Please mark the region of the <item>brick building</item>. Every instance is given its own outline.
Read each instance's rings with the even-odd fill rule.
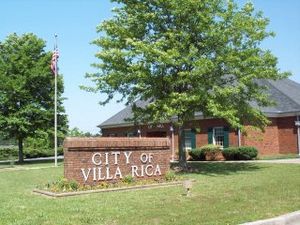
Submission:
[[[288,79],[277,81],[272,81],[268,80],[260,81],[260,84],[268,87],[268,93],[271,99],[275,101],[276,105],[271,107],[261,108],[262,111],[269,119],[272,123],[266,127],[265,132],[258,131],[249,126],[247,135],[243,135],[239,130],[233,129],[223,119],[211,118],[204,118],[202,113],[196,113],[195,118],[186,125],[185,130],[185,149],[191,149],[205,145],[209,143],[222,145],[225,148],[229,146],[255,146],[259,151],[259,155],[294,154],[300,154],[300,84]],[[125,120],[132,117],[131,107],[129,106],[124,109],[99,125],[102,131],[103,136],[108,137],[130,137],[134,136],[151,137],[169,137],[172,141],[172,155],[175,156],[178,148],[178,133],[176,129],[172,127],[171,123],[167,123],[156,125],[136,125]],[[139,101],[137,104],[141,107],[147,103]]]

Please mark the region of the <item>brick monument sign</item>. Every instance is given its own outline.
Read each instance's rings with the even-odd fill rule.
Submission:
[[[101,138],[79,138],[66,138],[64,142],[64,177],[70,180],[75,180],[81,184],[96,185],[103,181],[108,182],[115,182],[129,175],[137,179],[158,179],[165,175],[169,169],[170,151],[170,141],[166,138]]]

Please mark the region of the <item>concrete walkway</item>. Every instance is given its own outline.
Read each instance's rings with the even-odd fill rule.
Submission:
[[[298,211],[291,213],[287,214],[277,217],[271,219],[261,220],[258,221],[241,224],[242,225],[299,225],[300,223],[300,211]]]
[[[289,163],[296,164],[300,164],[300,158],[295,158],[291,159],[285,159],[269,160],[256,160],[252,162],[267,163],[283,163],[281,164]]]
[[[292,159],[283,159],[265,160],[244,160],[226,161],[188,161],[188,163],[270,163],[287,164],[300,164],[300,158],[294,158]],[[174,162],[179,162],[177,161],[176,161]]]

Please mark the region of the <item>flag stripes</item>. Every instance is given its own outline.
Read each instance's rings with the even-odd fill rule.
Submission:
[[[57,62],[59,57],[59,53],[57,49],[55,50],[54,50],[52,55],[51,64],[50,66],[53,73],[53,74],[57,74],[58,70],[57,72]]]

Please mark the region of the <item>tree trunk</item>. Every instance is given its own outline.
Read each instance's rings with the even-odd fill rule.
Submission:
[[[179,154],[179,165],[183,170],[187,170],[188,166],[187,167],[186,154],[184,146],[185,148],[184,128],[183,125],[180,125],[179,127],[178,134],[178,138]]]
[[[23,163],[24,162],[23,149],[23,138],[19,138],[18,140],[18,144],[19,154],[18,152],[19,159],[19,163]]]

